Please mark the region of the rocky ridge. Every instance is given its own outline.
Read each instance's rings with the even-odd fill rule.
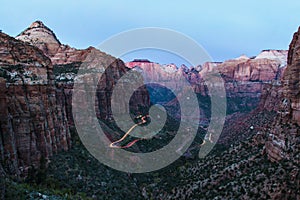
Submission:
[[[264,50],[257,56],[253,58],[249,58],[245,56],[242,56],[236,59],[230,60],[220,63],[204,63],[203,66],[198,66],[189,68],[184,65],[180,66],[179,68],[173,64],[167,65],[162,65],[148,61],[138,60],[126,63],[126,66],[131,69],[140,70],[152,80],[165,82],[169,80],[177,80],[179,76],[184,76],[189,81],[195,92],[204,96],[208,96],[208,92],[202,77],[205,73],[210,71],[214,68],[217,68],[224,80],[228,99],[228,106],[230,114],[244,109],[249,111],[252,110],[258,106],[263,87],[267,83],[271,83],[275,85],[280,85],[283,72],[286,66],[287,51],[283,50]],[[180,86],[173,85],[175,88]]]
[[[183,65],[178,68],[174,64],[162,65],[145,60],[136,60],[125,64],[121,61],[111,62],[117,64],[113,67],[112,65],[99,83],[101,90],[98,89],[96,103],[99,109],[97,109],[97,116],[101,119],[108,120],[112,118],[110,97],[114,86],[119,78],[130,69],[141,71],[153,80],[160,81],[177,80],[182,74],[190,82],[196,93],[203,97],[208,97],[208,92],[202,77],[205,72],[209,71],[213,68],[218,68],[225,81],[225,87],[227,92],[228,102],[228,113],[231,114],[237,112],[247,112],[253,110],[259,103],[261,95],[265,87],[271,83],[274,87],[281,84],[281,79],[286,63],[287,51],[281,50],[264,50],[258,56],[251,58],[244,56],[221,63],[206,63],[202,66],[198,66],[190,68]],[[41,22],[37,21],[15,38],[28,42],[40,48],[51,60],[54,64],[55,80],[57,87],[61,89],[65,94],[61,96],[67,104],[71,106],[73,82],[78,69],[92,52],[99,52],[91,47],[85,50],[78,50],[67,46],[60,43],[53,32]],[[146,91],[140,91],[139,97],[143,105],[150,101]],[[72,125],[72,112],[70,106],[67,109],[68,122]],[[49,53],[49,48],[43,48],[48,45],[52,41],[57,48]],[[228,127],[228,131],[223,134],[225,138],[230,138],[232,132],[237,132]],[[39,39],[42,38],[45,33],[50,34],[51,41]],[[204,114],[201,118],[203,122],[204,127],[207,122],[209,117]],[[119,105],[121,110],[126,108],[127,105]],[[105,60],[100,51],[98,56]],[[266,102],[267,105],[274,105]],[[202,114],[208,112],[202,111]],[[39,43],[33,42],[38,40]],[[176,81],[171,82],[176,84]]]
[[[53,32],[40,21],[35,21],[29,27],[15,38],[21,40],[37,47],[40,49],[50,58],[54,68],[55,83],[58,88],[62,89],[64,93],[63,97],[69,106],[67,110],[69,124],[73,124],[71,107],[72,101],[72,92],[74,80],[80,67],[87,68],[91,76],[93,76],[92,72],[104,72],[103,78],[93,77],[100,80],[98,83],[94,83],[97,87],[97,98],[94,100],[97,107],[96,112],[98,118],[104,120],[108,120],[112,118],[111,109],[111,103],[110,101],[113,88],[117,81],[128,70],[122,61],[104,53],[92,47],[81,50],[73,48],[67,45],[61,44]],[[146,91],[139,90],[141,101],[137,101],[136,104],[147,104],[148,100],[148,95]],[[77,75],[77,80],[84,76],[84,81],[89,81],[88,74],[86,74],[79,77]],[[119,110],[126,109],[127,105],[118,105],[120,106]],[[49,38],[51,39],[44,39]]]
[[[78,50],[67,45],[61,44],[52,30],[46,26],[40,21],[35,21],[25,30],[16,37],[16,39],[26,42],[30,43],[32,45],[37,47],[43,51],[45,55],[47,55],[51,60],[53,65],[65,64],[79,62],[83,61],[86,57],[90,51],[90,47],[86,50]]]
[[[74,79],[77,72],[82,63],[87,61],[89,55],[95,53],[99,59],[92,62],[96,63],[100,61],[110,65],[98,84],[96,103],[97,116],[101,119],[108,120],[112,118],[111,109],[111,102],[107,99],[111,98],[113,88],[117,80],[130,69],[141,70],[154,80],[164,81],[175,80],[182,75],[190,82],[196,93],[207,96],[208,92],[203,81],[202,77],[204,73],[211,70],[211,68],[218,68],[224,80],[228,98],[230,113],[239,112],[245,109],[246,111],[253,110],[258,104],[264,85],[271,82],[273,86],[280,85],[282,74],[285,68],[287,51],[275,50],[264,50],[259,55],[254,58],[250,58],[243,56],[236,59],[226,61],[222,63],[206,63],[202,66],[189,68],[183,65],[179,68],[172,64],[168,65],[160,65],[149,61],[137,60],[133,62],[126,63],[126,67],[121,60],[115,59],[91,47],[84,50],[80,50],[61,44],[53,32],[40,21],[36,21],[28,28],[15,38],[31,44],[39,48],[44,54],[48,56],[53,64],[54,72],[54,76],[51,74],[52,81],[55,81],[56,86],[56,90],[62,92],[57,94],[58,99],[66,105],[64,109],[65,110],[69,125],[73,125],[71,105],[72,99],[72,91]],[[140,91],[139,97],[143,105],[150,101],[146,91]],[[104,66],[100,66],[93,65],[101,71]],[[127,105],[119,105],[121,110],[126,108]],[[157,73],[158,70],[163,73]]]

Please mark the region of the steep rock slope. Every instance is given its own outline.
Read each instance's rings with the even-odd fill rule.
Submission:
[[[285,85],[285,96],[290,100],[291,108],[291,114],[293,119],[300,125],[300,82],[299,84],[300,78],[300,62],[299,64],[300,58],[300,29],[294,34],[293,39],[290,45],[290,48],[288,56],[288,63],[289,67],[287,69],[285,73],[284,79]]]
[[[284,85],[276,90],[271,90],[271,94],[279,96],[277,107],[278,115],[269,134],[267,138],[266,147],[266,151],[268,156],[271,160],[276,161],[287,159],[296,163],[299,165],[300,139],[300,132],[299,128],[300,122],[300,84],[299,86],[300,72],[299,56],[300,52],[300,28],[294,35],[291,43],[289,48],[288,61],[288,66],[285,71],[283,79]]]
[[[72,103],[72,91],[75,77],[80,67],[88,66],[88,70],[103,73],[103,77],[96,77],[100,79],[97,85],[97,97],[95,101],[96,111],[97,117],[102,120],[109,120],[112,118],[111,107],[111,97],[113,89],[120,77],[125,74],[128,69],[122,61],[104,53],[92,47],[83,50],[79,50],[60,43],[53,31],[46,26],[40,21],[36,21],[31,24],[30,27],[17,36],[16,39],[28,42],[42,50],[52,61],[54,69],[55,82],[57,87],[63,91],[64,95],[61,95],[61,101],[66,102],[66,111],[69,124],[73,126],[72,111],[71,107]],[[138,93],[139,99],[136,99],[135,104],[148,104],[149,100],[148,94],[146,90],[141,89]],[[125,110],[129,106],[121,104],[123,105],[119,105],[119,110]]]
[[[83,61],[92,48],[89,48],[85,50],[79,50],[63,44],[58,40],[54,32],[40,21],[35,21],[26,29],[17,36],[16,35],[16,39],[26,42],[30,43],[32,45],[37,47],[43,51],[45,55],[47,55],[51,60],[53,65],[66,64],[74,63]]]
[[[53,67],[50,60],[44,55],[42,51],[35,47],[15,39],[3,33],[0,33],[0,109],[1,110],[0,117],[0,159],[3,166],[6,171],[17,176],[27,172],[30,166],[35,168],[39,167],[41,158],[49,159],[47,158],[60,150],[67,150],[70,146],[70,135],[66,119],[65,107],[64,103],[58,100],[57,97],[61,91],[56,89],[54,85]]]

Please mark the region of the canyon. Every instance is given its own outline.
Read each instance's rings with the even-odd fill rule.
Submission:
[[[98,84],[96,106],[97,117],[102,120],[108,120],[112,118],[110,101],[114,85],[128,70],[140,69],[152,80],[167,81],[171,79],[175,80],[180,76],[184,76],[194,89],[195,93],[203,97],[209,97],[208,91],[202,78],[203,74],[213,68],[217,68],[225,81],[228,103],[228,114],[239,113],[246,113],[253,110],[258,106],[264,86],[269,84],[280,85],[283,73],[286,67],[287,50],[264,50],[258,56],[251,58],[244,56],[221,63],[206,63],[201,66],[191,67],[170,65],[162,65],[148,61],[139,60],[125,63],[119,59],[114,58],[92,47],[83,50],[79,50],[60,43],[53,31],[47,27],[40,21],[36,21],[14,39],[2,33],[3,38],[1,59],[3,64],[2,70],[9,70],[10,78],[2,78],[3,85],[2,104],[4,111],[11,107],[11,111],[3,112],[2,132],[3,137],[7,131],[16,129],[17,133],[11,133],[10,147],[6,146],[7,141],[6,136],[2,138],[2,160],[9,160],[15,162],[12,172],[27,169],[30,165],[37,166],[41,156],[50,157],[60,149],[67,150],[71,146],[69,129],[74,126],[71,106],[72,102],[72,90],[77,71],[82,64],[87,61],[89,55],[96,53],[97,59],[106,64],[97,68],[101,71],[106,65],[110,65]],[[144,89],[139,92],[136,105],[140,104],[149,105],[149,95]],[[36,137],[41,141],[37,143],[40,148],[40,153],[35,152],[36,147],[31,145]],[[203,122],[202,126],[206,125],[210,118],[205,114],[201,118]],[[30,116],[34,114],[38,119],[40,124],[35,125]],[[223,137],[233,140],[228,130]],[[19,115],[21,122],[15,127],[17,118],[15,112]],[[36,132],[41,129],[43,132],[38,137]],[[120,105],[120,110],[126,109],[126,105]],[[11,66],[19,66],[19,70],[14,70]],[[32,131],[33,126],[39,127],[36,131]],[[88,68],[95,70],[95,66]],[[15,106],[8,106],[8,102]],[[210,111],[204,111],[200,113],[207,113]],[[11,46],[7,47],[9,41]],[[10,152],[5,151],[10,148]],[[36,161],[31,163],[31,159]],[[155,73],[158,71],[163,73]]]
[[[98,119],[104,123],[109,124],[113,122],[112,105],[112,93],[119,79],[131,70],[141,72],[143,76],[155,81],[177,80],[179,76],[184,76],[196,93],[201,111],[200,132],[206,130],[210,117],[209,93],[203,78],[204,74],[216,68],[224,80],[227,98],[227,115],[223,132],[218,143],[227,147],[224,152],[213,154],[202,160],[178,167],[174,172],[181,185],[174,185],[171,180],[162,187],[155,183],[141,186],[140,191],[143,198],[164,199],[204,199],[208,197],[221,197],[251,199],[262,193],[265,198],[280,199],[300,199],[299,193],[295,192],[300,185],[299,155],[300,149],[300,95],[299,91],[300,63],[300,29],[294,35],[288,51],[284,50],[264,50],[256,56],[250,58],[244,55],[224,62],[209,62],[202,65],[188,67],[183,65],[179,67],[173,64],[161,64],[142,59],[138,59],[125,63],[121,59],[113,57],[92,47],[82,50],[62,44],[52,30],[37,20],[15,38],[0,32],[0,166],[0,176],[11,175],[15,177],[26,177],[30,171],[39,169],[44,161],[48,165],[57,156],[72,150],[76,131],[72,110],[72,98],[75,79],[85,80],[96,85],[95,112]],[[131,106],[137,111],[140,105],[149,106],[151,101],[146,86],[136,92]],[[77,72],[83,65],[91,76],[82,76]],[[96,84],[92,74],[103,73]],[[129,109],[127,104],[119,104],[118,110]],[[156,175],[156,181],[165,180],[163,176]],[[118,133],[109,139],[117,139],[123,133]],[[82,87],[82,94],[81,98],[87,98]],[[84,124],[87,119],[83,118],[78,121]],[[79,105],[83,109],[88,109],[85,104]],[[126,87],[121,85],[122,91],[126,93]],[[198,141],[191,148],[199,146]],[[194,158],[186,155],[185,159]],[[173,85],[174,89],[181,86]]]
[[[154,187],[149,187],[144,190],[151,190],[152,198],[173,199],[299,199],[300,175],[299,165],[300,163],[300,142],[299,138],[300,134],[299,120],[298,116],[299,110],[299,54],[300,28],[294,35],[289,48],[287,63],[287,67],[283,70],[280,80],[281,84],[266,84],[263,88],[260,102],[257,108],[244,117],[239,119],[239,123],[232,125],[244,133],[253,132],[248,139],[233,145],[227,150],[219,154],[212,154],[203,160],[182,169],[179,174],[181,182],[179,186],[171,186],[172,189],[167,192],[159,191]],[[246,124],[254,126],[252,130],[248,128],[242,129]],[[272,116],[267,113],[273,112]]]

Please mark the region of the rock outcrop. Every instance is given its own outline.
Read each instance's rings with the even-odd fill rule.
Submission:
[[[254,108],[261,98],[258,108],[249,114],[237,113],[230,115],[224,130],[230,134],[220,139],[223,143],[243,136],[252,137],[221,152],[212,153],[202,160],[178,162],[180,166],[173,165],[163,169],[162,173],[155,173],[152,180],[143,176],[141,180],[150,182],[142,185],[142,194],[145,198],[164,199],[299,199],[300,172],[299,86],[300,29],[294,36],[288,55],[288,65],[286,69],[286,51],[266,50],[253,59],[244,56],[221,63],[209,63],[191,68],[184,66],[178,68],[174,65],[161,65],[143,60],[127,63],[128,67],[146,73],[155,80],[174,80],[183,75],[192,85],[196,93],[203,96],[208,95],[201,76],[216,66],[224,79],[231,112],[242,111],[242,107]],[[75,78],[92,83],[98,80],[95,101],[95,110],[99,119],[111,122],[111,98],[114,87],[128,69],[122,61],[93,48],[77,50],[60,43],[52,31],[40,22],[36,22],[15,39],[0,32],[0,178],[7,173],[18,176],[26,172],[31,166],[37,169],[43,160],[57,152],[69,149],[71,145],[69,127],[73,123],[72,114],[72,101],[73,83]],[[83,184],[89,184],[92,176],[84,171],[76,172],[83,166],[86,171],[95,168],[85,168],[86,164],[92,166],[88,154],[80,150],[80,156],[84,161],[75,166],[76,170],[63,167],[59,169],[71,169],[67,176],[63,173],[61,179],[76,175],[76,183],[83,180]],[[146,104],[150,101],[147,91],[142,88],[137,94],[132,107],[138,107],[138,103]],[[120,178],[119,174],[112,173],[103,166],[99,166],[103,171],[96,168],[99,174],[106,176],[115,185],[115,180]],[[90,187],[101,189],[100,195],[107,195],[107,184],[102,180]],[[85,65],[89,76],[75,75],[82,64]],[[98,71],[105,72],[100,79],[91,79]],[[138,186],[135,175],[127,175],[132,179],[135,190]],[[77,104],[83,109],[91,109],[84,104]],[[128,105],[119,105],[119,109],[128,109]],[[79,123],[84,123],[90,119],[82,118]],[[84,88],[76,92],[84,94]],[[68,156],[77,155],[75,151]],[[114,139],[121,137],[110,135]],[[86,99],[85,94],[79,98]],[[156,73],[159,68],[162,73]],[[124,86],[122,91],[127,92]],[[110,66],[104,71],[106,65]],[[90,55],[94,55],[90,61]],[[69,163],[74,164],[73,160]]]
[[[252,110],[258,106],[263,87],[266,83],[271,83],[274,85],[280,85],[283,72],[286,66],[287,51],[283,50],[263,50],[257,57],[251,58],[244,56],[242,56],[236,59],[226,61],[222,63],[204,63],[203,66],[198,66],[190,68],[183,65],[178,68],[173,64],[167,65],[162,65],[145,60],[136,60],[126,63],[126,66],[131,69],[140,70],[148,77],[152,80],[166,82],[170,80],[177,80],[179,76],[184,76],[189,82],[194,89],[195,92],[203,96],[207,96],[208,92],[203,79],[204,74],[210,71],[214,68],[218,69],[222,77],[224,78],[228,101],[228,109],[230,114],[239,111],[248,111]],[[173,88],[180,87],[180,85],[172,85]],[[176,81],[171,81],[175,84],[176,84]]]
[[[281,75],[277,77],[274,67],[282,68],[278,63],[272,65],[273,61],[278,62],[277,58],[270,61],[265,56],[279,55],[273,51],[262,52],[257,58],[250,60],[244,56],[238,59],[248,64],[240,63],[244,70],[238,70],[238,77],[245,81],[250,83],[253,79],[263,79],[265,83],[262,88],[261,100],[257,109],[245,116],[241,116],[237,113],[231,116],[234,122],[228,126],[225,125],[225,129],[232,129],[240,134],[248,134],[249,138],[232,146],[219,154],[212,153],[205,158],[190,165],[182,166],[179,175],[175,176],[180,180],[177,185],[173,183],[163,189],[156,189],[160,187],[150,186],[144,190],[151,191],[151,198],[172,199],[300,199],[299,186],[300,188],[300,159],[299,155],[300,149],[300,130],[298,114],[299,106],[299,80],[300,30],[295,34],[288,53],[288,65],[285,70],[281,70]],[[260,63],[268,63],[264,68],[269,69],[259,75],[252,73],[257,66],[253,68],[254,59],[258,59]],[[230,77],[229,80],[235,75],[230,69],[225,77]],[[262,77],[269,77],[276,81],[271,82]]]
[[[40,21],[35,21],[25,30],[16,37],[16,39],[26,42],[30,43],[32,45],[37,47],[43,51],[45,55],[47,55],[51,60],[53,65],[66,64],[78,62],[82,62],[86,58],[87,54],[94,48],[89,48],[85,50],[79,50],[66,45],[61,44],[57,38],[53,31],[46,26]]]
[[[284,73],[283,80],[284,85],[276,88],[272,88],[269,90],[269,94],[266,99],[270,99],[277,105],[274,106],[278,113],[278,115],[271,128],[268,134],[267,140],[265,144],[265,150],[270,160],[275,161],[279,161],[285,159],[292,160],[299,165],[299,158],[294,156],[299,152],[300,144],[300,127],[299,129],[300,121],[300,87],[299,83],[300,77],[300,63],[299,65],[300,53],[300,28],[294,35],[291,43],[289,48],[288,57],[287,61],[288,65]],[[268,103],[264,103],[264,107],[268,108],[268,104],[273,103],[272,102]],[[277,102],[274,101],[275,97],[277,100]]]
[[[35,85],[47,83],[52,86],[55,82],[55,94],[50,92],[49,94],[55,95],[56,103],[61,105],[61,112],[67,119],[69,125],[73,125],[72,112],[72,92],[74,79],[79,68],[87,59],[91,54],[95,54],[98,58],[92,62],[89,70],[98,70],[103,71],[105,66],[97,66],[97,63],[105,63],[109,65],[104,74],[99,80],[97,91],[97,97],[95,102],[97,118],[110,121],[113,117],[111,111],[111,98],[113,89],[117,82],[128,70],[132,69],[146,74],[152,80],[168,82],[169,79],[175,84],[178,77],[183,76],[190,82],[196,93],[203,97],[208,96],[208,92],[203,79],[203,74],[217,67],[225,81],[225,86],[227,94],[229,114],[237,112],[251,111],[259,105],[258,109],[261,110],[275,111],[282,114],[282,116],[291,115],[296,122],[299,118],[299,93],[297,87],[299,88],[299,72],[297,60],[298,38],[297,34],[295,34],[289,53],[287,63],[287,51],[281,50],[264,50],[258,56],[250,58],[245,56],[219,63],[206,63],[202,66],[198,66],[190,68],[183,65],[178,68],[173,64],[167,65],[162,65],[145,60],[136,60],[125,64],[120,60],[112,57],[91,47],[84,50],[80,50],[61,44],[53,32],[41,22],[37,21],[15,38],[29,43],[39,48],[41,51],[28,53],[29,55],[22,54],[23,60],[21,58],[15,59],[13,54],[7,54],[3,60],[8,65],[18,65],[29,66],[32,61],[36,64],[44,62],[44,53],[51,60],[50,64],[40,64],[42,66],[50,66],[51,70],[51,61],[53,64],[54,72],[36,67],[29,70],[25,69],[22,78],[13,71],[5,73],[6,78],[15,85]],[[278,155],[282,152],[277,144],[281,144],[288,139],[277,135],[283,135],[273,130],[266,144],[266,151],[274,161],[287,154]],[[140,104],[149,105],[149,95],[145,89],[141,89],[137,94],[136,107]],[[247,136],[253,134],[250,125],[245,130]],[[231,134],[225,134],[223,141],[231,140]],[[128,105],[119,105],[119,110],[128,109]],[[252,122],[248,116],[243,118],[243,122]],[[232,116],[229,120],[239,118],[238,114]],[[282,120],[276,120],[279,122],[274,127],[279,127]],[[228,131],[232,133],[232,129],[227,127]],[[31,58],[30,55],[36,55],[36,58]],[[286,63],[290,64],[286,71]],[[174,85],[172,87],[180,87],[180,85]],[[285,122],[287,118],[280,118]],[[236,127],[243,127],[242,123]],[[16,50],[15,52],[22,52],[22,50]],[[6,85],[12,84],[5,81]],[[237,136],[239,131],[234,131]],[[271,150],[275,148],[275,142],[277,150]],[[27,48],[25,52],[30,52]],[[284,88],[281,83],[285,84]],[[279,129],[286,131],[286,129]],[[277,139],[271,140],[276,137]]]
[[[300,27],[298,31],[298,32],[295,33],[292,42],[291,41],[288,57],[288,67],[285,72],[284,77],[284,81],[285,97],[290,101],[291,107],[291,113],[293,120],[295,120],[300,126],[300,61]]]
[[[60,151],[69,149],[71,145],[70,127],[74,126],[72,107],[72,99],[74,78],[82,79],[88,79],[88,76],[77,76],[77,71],[82,64],[87,67],[90,74],[96,73],[100,70],[103,75],[98,81],[96,90],[95,109],[98,118],[105,121],[112,119],[111,106],[111,97],[113,88],[118,80],[128,69],[122,61],[104,53],[91,47],[84,50],[80,50],[61,44],[53,32],[40,21],[36,21],[27,29],[17,36],[17,40],[3,33],[0,36],[0,91],[0,109],[1,107],[0,120],[0,160],[5,172],[9,174],[22,175],[27,175],[29,168],[38,168],[42,158],[48,159],[52,155]],[[148,104],[149,98],[147,91],[144,89],[140,89],[137,94],[137,101],[133,102],[133,106],[138,107],[138,104]],[[128,109],[128,105],[119,105],[120,110]],[[83,124],[86,119],[82,119]]]
[[[66,102],[67,107],[66,110],[69,124],[73,126],[72,111],[71,107],[72,103],[72,92],[74,80],[79,68],[88,65],[88,71],[100,72],[104,74],[99,80],[97,91],[97,96],[95,104],[97,106],[96,113],[98,118],[102,120],[108,120],[112,119],[111,106],[111,97],[113,89],[120,77],[125,74],[128,69],[122,61],[104,53],[92,47],[86,48],[88,49],[79,50],[60,43],[53,32],[40,21],[36,21],[28,28],[16,37],[16,39],[28,42],[43,51],[50,59],[53,65],[56,86],[64,93],[64,95],[60,95],[61,101]],[[138,104],[148,104],[149,98],[147,91],[142,89],[138,91],[140,97],[133,103]],[[119,105],[119,110],[123,110],[127,109],[128,105]]]
[[[191,84],[197,94],[204,96],[208,96],[208,92],[201,76],[213,67],[217,67],[221,73],[226,83],[225,85],[228,99],[228,114],[243,111],[251,111],[258,105],[263,87],[264,83],[278,83],[285,68],[286,62],[287,51],[273,50],[264,50],[257,57],[253,58],[242,56],[236,59],[226,61],[222,63],[206,63],[202,66],[198,66],[190,68],[183,65],[178,68],[173,64],[166,65],[162,65],[145,60],[136,60],[132,62],[126,63],[126,67],[122,62],[115,62],[120,65],[112,72],[115,78],[114,83],[121,75],[117,71],[123,71],[123,75],[128,69],[140,70],[152,80],[167,82],[172,79],[172,84],[176,84],[176,80],[183,75]],[[84,50],[80,50],[61,44],[53,32],[40,21],[36,21],[28,28],[15,38],[28,42],[40,48],[51,60],[54,65],[56,84],[65,91],[66,102],[71,103],[71,90],[74,78],[79,67],[91,52],[96,49],[91,47]],[[106,91],[111,94],[111,88],[106,88]],[[144,91],[144,100],[147,100],[147,95]],[[106,98],[101,98],[106,106]],[[171,87],[180,87],[180,85],[175,85]],[[68,116],[72,116],[69,109]],[[101,118],[110,118],[107,113],[107,116]],[[108,110],[111,108],[108,105]],[[69,119],[69,122],[73,121]]]
[[[39,168],[41,158],[47,159],[56,152],[69,149],[70,145],[70,135],[66,119],[65,107],[64,103],[58,100],[57,97],[62,91],[57,90],[54,84],[53,67],[49,58],[45,56],[41,50],[24,42],[15,39],[3,33],[0,33],[0,111],[0,160],[5,170],[9,173],[17,176],[26,173],[29,167]]]
[[[40,21],[37,21],[33,23],[28,28],[16,37],[16,39],[23,40],[21,41],[27,42],[35,46],[36,46],[43,51],[46,55],[50,56],[54,56],[60,47],[61,44],[54,33]]]

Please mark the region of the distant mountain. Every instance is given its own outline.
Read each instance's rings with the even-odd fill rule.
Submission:
[[[133,70],[136,70],[142,73],[145,79],[166,83],[173,79],[171,88],[182,87],[176,84],[181,76],[183,76],[187,79],[197,94],[203,97],[209,97],[209,92],[204,81],[203,77],[205,73],[210,71],[214,68],[217,68],[225,82],[225,87],[227,95],[227,114],[229,115],[235,113],[235,116],[227,116],[227,123],[225,124],[225,128],[218,142],[227,145],[232,143],[232,141],[238,141],[248,137],[251,132],[248,133],[247,128],[244,124],[240,126],[236,124],[238,122],[231,122],[237,119],[236,113],[241,113],[238,115],[240,121],[247,121],[247,117],[242,117],[243,113],[246,113],[255,110],[259,104],[264,88],[270,84],[273,85],[281,85],[284,71],[286,67],[288,50],[263,50],[258,56],[251,58],[244,56],[218,63],[212,62],[204,63],[203,66],[197,66],[189,68],[184,65],[178,67],[174,64],[162,65],[158,63],[154,63],[148,60],[138,59],[126,63],[127,67]],[[200,106],[201,111],[201,126],[205,126],[209,120],[209,106]],[[245,134],[240,134],[241,130],[243,130]],[[229,122],[232,126],[226,126]],[[200,101],[205,98],[199,97]],[[234,127],[240,127],[235,129]]]

